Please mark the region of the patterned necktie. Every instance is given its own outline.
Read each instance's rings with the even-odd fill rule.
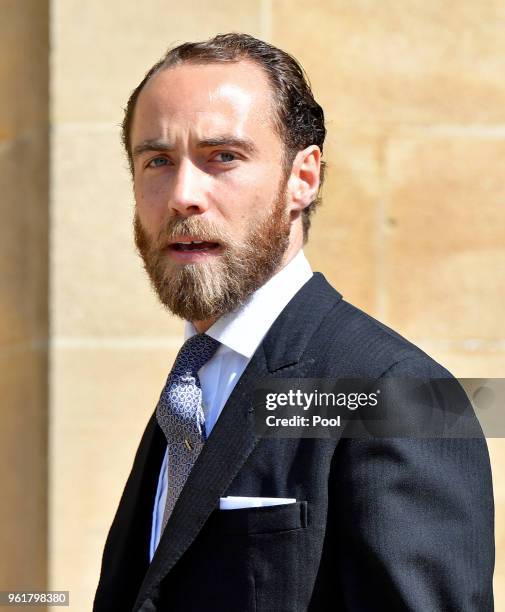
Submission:
[[[157,420],[166,437],[168,446],[168,473],[167,496],[162,525],[163,531],[184,485],[206,439],[205,418],[203,410],[201,386],[197,372],[215,353],[219,345],[218,341],[204,334],[197,334],[188,339],[180,350],[160,396],[156,411]]]

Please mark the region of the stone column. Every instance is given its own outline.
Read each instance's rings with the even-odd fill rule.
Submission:
[[[48,2],[41,0],[2,0],[0,26],[0,360],[0,488],[0,590],[17,589],[47,589],[47,556],[48,480],[47,476],[48,354],[48,63],[49,36]]]

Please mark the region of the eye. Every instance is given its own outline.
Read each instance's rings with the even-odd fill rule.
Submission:
[[[168,162],[167,158],[161,157],[156,157],[149,161],[147,165],[147,167],[153,168],[162,166],[166,165]]]
[[[216,161],[227,162],[231,162],[236,160],[238,156],[234,153],[230,152],[219,152],[219,153],[213,158],[218,160]],[[220,159],[216,159],[220,157],[222,158]]]

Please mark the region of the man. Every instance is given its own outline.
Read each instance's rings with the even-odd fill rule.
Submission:
[[[255,432],[253,394],[257,382],[282,378],[327,378],[450,377],[449,373],[411,343],[343,300],[319,273],[313,274],[302,251],[318,196],[323,166],[324,118],[296,61],[283,51],[247,35],[227,34],[202,43],[186,43],[172,50],[149,71],[128,102],[122,134],[132,169],[136,207],[134,224],[136,244],[160,301],[186,322],[186,338],[144,434],[106,543],[94,611],[275,611],[334,610],[484,611],[492,609],[493,507],[489,461],[484,439],[322,438],[262,438]]]

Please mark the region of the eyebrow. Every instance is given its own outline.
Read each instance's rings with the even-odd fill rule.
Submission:
[[[240,148],[250,155],[257,153],[257,148],[253,141],[248,138],[237,137],[229,135],[224,135],[200,140],[197,144],[197,148],[204,148],[220,146],[230,146]],[[142,142],[134,147],[132,156],[135,158],[145,152],[157,152],[161,151],[166,152],[172,152],[175,148],[173,144],[166,141],[155,139],[150,139]]]

